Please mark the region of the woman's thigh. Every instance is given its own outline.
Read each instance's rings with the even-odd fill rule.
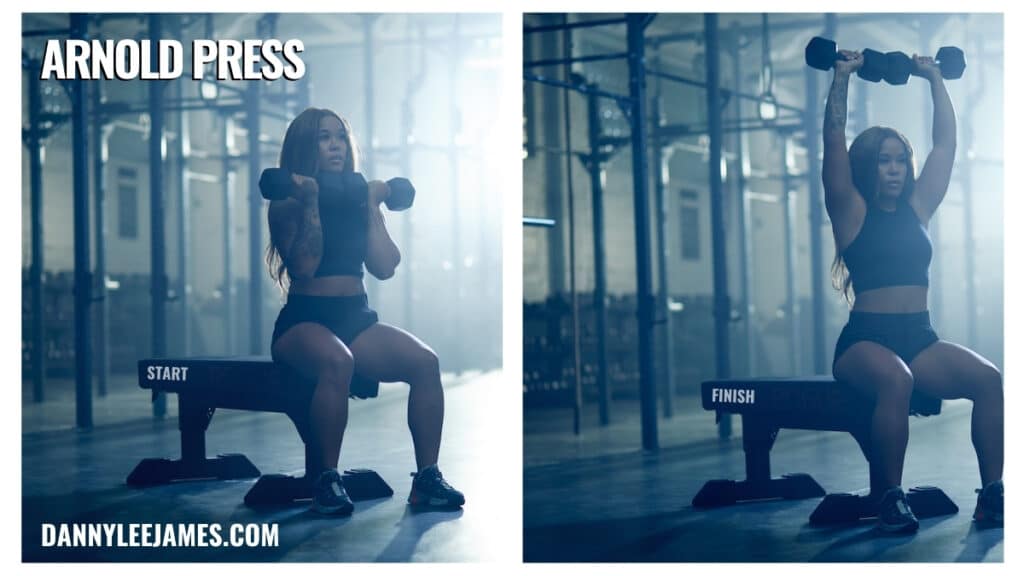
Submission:
[[[399,328],[387,324],[377,323],[360,333],[351,344],[351,350],[355,360],[356,371],[361,375],[378,381],[389,382],[409,381],[415,375],[430,371],[437,371],[437,357],[433,350],[415,336]]]
[[[998,369],[985,358],[965,347],[949,342],[940,340],[919,353],[911,363],[910,368],[914,376],[916,389],[933,396],[945,399],[968,398],[974,399],[986,387],[1001,386],[1001,377]]]
[[[272,355],[275,361],[283,362],[299,372],[303,377],[314,380],[320,376],[325,369],[351,370],[353,366],[353,356],[350,350],[336,335],[323,325],[310,322],[302,322],[290,328],[276,340],[272,347]]]
[[[913,386],[913,376],[908,366],[891,350],[875,342],[865,340],[853,343],[836,361],[832,372],[837,380],[852,386],[867,397],[876,398],[880,392],[898,392],[909,396]]]

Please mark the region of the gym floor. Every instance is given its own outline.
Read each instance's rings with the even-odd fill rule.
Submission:
[[[310,512],[305,504],[268,511],[249,509],[242,499],[255,480],[185,482],[141,489],[128,488],[124,478],[143,457],[179,457],[179,437],[176,418],[115,421],[82,431],[54,426],[57,417],[26,404],[23,416],[23,561],[327,561],[520,561],[519,549],[507,545],[508,536],[494,520],[520,515],[518,499],[509,499],[494,475],[518,475],[501,452],[489,448],[518,426],[517,415],[502,408],[504,397],[493,392],[500,385],[501,372],[445,375],[446,417],[440,464],[446,478],[468,496],[462,511],[411,513],[405,501],[415,467],[411,440],[406,424],[407,386],[400,384],[383,385],[380,398],[350,403],[350,419],[342,451],[341,468],[374,468],[396,492],[392,498],[358,502],[351,518],[326,518]],[[41,524],[64,522],[220,523],[225,531],[230,523],[278,523],[279,547],[237,549],[227,548],[154,549],[146,548],[64,549],[38,547]],[[217,411],[207,433],[207,454],[242,452],[264,473],[300,473],[304,465],[303,446],[290,420],[281,414]],[[116,413],[116,402],[148,402],[148,392],[137,388],[133,393],[121,392],[104,400],[105,409]],[[169,411],[173,416],[176,400],[169,400]]]
[[[720,442],[712,413],[701,410],[697,398],[681,398],[672,420],[659,419],[660,451],[651,454],[640,450],[639,404],[618,401],[612,405],[613,425],[598,428],[595,408],[588,407],[581,437],[572,436],[572,409],[528,410],[524,417],[524,560],[529,561],[848,562],[1001,562],[1003,558],[1003,529],[977,530],[971,522],[979,479],[970,434],[970,402],[945,402],[941,416],[912,419],[904,486],[940,486],[960,507],[959,514],[923,520],[916,536],[878,536],[872,522],[827,529],[811,527],[807,520],[820,499],[748,503],[710,510],[696,510],[689,503],[705,481],[718,478],[742,479],[745,471],[740,418],[733,418],[733,438]],[[844,433],[782,430],[771,453],[773,476],[794,472],[808,472],[829,492],[866,492],[868,467],[852,437]]]

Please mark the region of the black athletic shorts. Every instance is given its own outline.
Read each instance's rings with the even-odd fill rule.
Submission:
[[[871,313],[851,311],[848,322],[842,331],[836,344],[833,365],[852,346],[861,340],[874,342],[892,351],[909,366],[919,353],[940,339],[930,324],[930,317],[928,311],[905,314]],[[915,390],[911,400],[911,411],[916,414],[929,415],[937,413],[941,400],[920,393]]]
[[[359,334],[378,322],[378,314],[369,307],[366,294],[350,296],[317,296],[290,294],[276,321],[272,338],[272,343],[288,330],[299,323],[310,322],[321,324],[330,330],[344,343],[350,346]],[[376,397],[380,383],[361,378],[358,374],[354,374],[350,386],[350,396],[364,398]]]

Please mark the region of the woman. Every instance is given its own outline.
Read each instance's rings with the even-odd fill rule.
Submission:
[[[837,342],[832,371],[837,380],[850,384],[875,401],[868,437],[858,439],[871,464],[871,496],[879,500],[879,527],[888,532],[914,532],[919,525],[900,486],[908,437],[908,412],[912,391],[943,399],[968,398],[974,402],[971,433],[979,464],[982,485],[974,517],[979,525],[1002,525],[1003,403],[1001,374],[994,365],[969,349],[939,339],[930,325],[927,307],[928,270],[932,249],[926,226],[946,194],[955,155],[956,141],[955,112],[934,59],[914,55],[914,75],[929,81],[933,102],[933,148],[915,181],[913,151],[907,139],[892,128],[872,127],[858,136],[847,152],[845,132],[849,76],[864,64],[861,53],[841,50],[825,111],[823,179],[826,205],[832,224],[837,256],[832,269],[836,284],[850,300],[850,288],[856,294],[849,320]]]
[[[296,117],[287,129],[280,156],[280,167],[292,173],[291,197],[271,202],[268,214],[270,241],[267,257],[272,276],[287,294],[287,302],[276,321],[271,351],[275,361],[285,363],[316,383],[310,407],[310,419],[320,458],[320,472],[313,484],[313,511],[329,514],[351,515],[353,507],[336,469],[348,414],[348,397],[362,392],[349,389],[354,372],[369,380],[388,382],[402,381],[409,383],[408,423],[413,439],[418,472],[414,476],[408,502],[414,506],[453,507],[464,505],[464,496],[446,483],[437,467],[444,409],[444,399],[437,356],[425,343],[401,329],[378,322],[377,314],[369,308],[362,279],[363,267],[380,280],[391,278],[400,260],[400,252],[388,234],[380,204],[388,198],[388,184],[372,180],[363,196],[318,189],[316,174],[327,171],[351,173],[356,170],[356,156],[349,124],[331,110],[309,108]]]

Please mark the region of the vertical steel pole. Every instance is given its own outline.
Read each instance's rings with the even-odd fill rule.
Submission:
[[[751,297],[753,245],[751,241],[752,223],[750,213],[750,203],[746,185],[746,168],[749,161],[745,145],[746,135],[743,130],[736,130],[734,144],[738,167],[733,171],[737,190],[738,232],[738,244],[741,269],[739,273],[742,325],[745,348],[746,372],[748,376],[758,375],[757,350],[757,343],[754,317],[756,310]],[[731,36],[734,52],[732,56],[733,88],[738,93],[743,92],[740,35],[734,24]],[[733,97],[732,102],[734,116],[738,122],[742,120],[742,99]],[[723,418],[732,416],[723,413]]]
[[[663,365],[663,417],[670,418],[674,415],[674,400],[675,392],[672,314],[670,309],[669,274],[668,262],[670,250],[666,235],[669,205],[666,195],[666,185],[669,180],[669,161],[672,154],[671,150],[666,150],[662,139],[656,133],[652,140],[652,152],[651,157],[657,170],[654,180],[656,219],[658,282],[658,294],[657,309],[662,319],[663,344],[660,360]],[[652,116],[659,127],[663,122],[661,103],[661,82],[659,78],[656,82],[656,97],[652,99]]]
[[[31,244],[32,248],[31,265],[29,270],[32,314],[32,351],[31,362],[32,372],[33,402],[40,403],[44,401],[45,365],[45,355],[43,285],[44,249],[43,236],[43,212],[42,159],[43,154],[42,132],[39,116],[42,111],[39,71],[41,62],[29,60],[28,67],[29,128],[27,144],[29,155],[30,204],[31,220]]]
[[[596,317],[597,381],[599,393],[599,408],[600,424],[605,427],[610,421],[610,409],[611,397],[607,374],[607,346],[606,342],[607,324],[607,293],[603,195],[604,179],[604,160],[600,143],[602,132],[600,114],[599,97],[591,92],[587,95],[588,117],[588,131],[590,154],[587,163],[591,186],[592,216],[595,286],[593,303]],[[597,89],[597,85],[591,85],[591,89]]]
[[[635,246],[637,279],[638,325],[638,356],[640,383],[642,427],[642,443],[645,450],[658,450],[657,393],[654,365],[654,298],[652,292],[652,284],[650,234],[650,209],[648,196],[646,90],[646,74],[644,32],[647,19],[647,14],[627,14],[627,44],[630,96],[632,103],[630,117],[634,199]]]
[[[180,320],[182,333],[180,347],[181,353],[188,357],[191,353],[191,331],[190,302],[191,282],[190,265],[191,257],[190,248],[191,244],[190,239],[191,230],[190,223],[190,184],[187,158],[190,153],[189,113],[181,109],[178,113],[177,165],[178,179],[178,217],[177,228],[178,242],[177,259],[179,279],[177,290],[181,316]],[[175,81],[176,94],[179,99],[182,94],[181,81]]]
[[[80,428],[92,428],[91,337],[90,307],[92,296],[92,285],[90,269],[89,200],[87,133],[88,128],[85,98],[85,81],[77,77],[71,81],[71,105],[73,178],[74,288],[76,398],[76,425]],[[85,14],[71,14],[71,39],[85,39],[87,23]]]
[[[705,37],[706,103],[709,131],[709,189],[711,209],[712,252],[716,359],[716,378],[730,378],[730,357],[729,324],[731,316],[731,306],[728,288],[725,221],[721,167],[723,130],[722,125],[722,106],[720,80],[720,64],[718,19],[717,14],[705,14],[704,19]],[[731,433],[731,421],[723,417],[719,422],[719,437],[728,437]]]
[[[96,257],[94,282],[97,307],[95,337],[95,349],[98,365],[96,372],[97,380],[97,392],[100,397],[106,396],[109,372],[108,332],[109,306],[106,285],[106,201],[105,197],[106,179],[105,169],[108,152],[109,129],[104,118],[100,113],[100,107],[102,102],[101,83],[94,80],[92,87],[92,100],[95,123],[93,130],[93,167],[95,239],[95,253]]]
[[[791,143],[790,134],[783,132],[779,132],[779,136],[782,140],[781,152],[782,180],[782,194],[780,199],[784,213],[784,251],[786,282],[786,310],[789,332],[789,353],[791,370],[794,375],[800,372],[800,325],[798,319],[799,307],[796,292],[796,254],[795,229],[796,193],[792,189],[792,181],[788,161],[791,152]]]
[[[263,200],[258,187],[261,165],[261,147],[260,142],[261,120],[261,104],[260,100],[261,86],[260,81],[251,81],[246,96],[246,120],[248,135],[248,181],[249,213],[249,292],[249,353],[255,355],[260,353],[264,345],[262,331],[263,323],[262,226]]]
[[[151,309],[152,353],[155,358],[166,357],[166,313],[167,291],[165,233],[164,223],[165,215],[163,178],[165,153],[164,146],[164,93],[165,85],[163,81],[149,81],[149,91],[150,139],[149,144],[150,176],[151,256]],[[162,36],[161,21],[162,15],[149,15],[149,35],[153,42],[151,46],[151,61],[155,63],[158,59],[158,40]],[[154,417],[163,417],[166,413],[166,395],[159,392],[153,404]]]
[[[230,113],[223,113],[222,153],[222,222],[223,262],[224,342],[225,354],[234,354],[236,347],[234,335],[236,329],[235,322],[236,290],[233,273],[235,244],[233,231],[234,221],[233,217],[235,188],[235,173],[231,156],[233,151],[229,145],[229,140],[233,131],[233,122]]]

